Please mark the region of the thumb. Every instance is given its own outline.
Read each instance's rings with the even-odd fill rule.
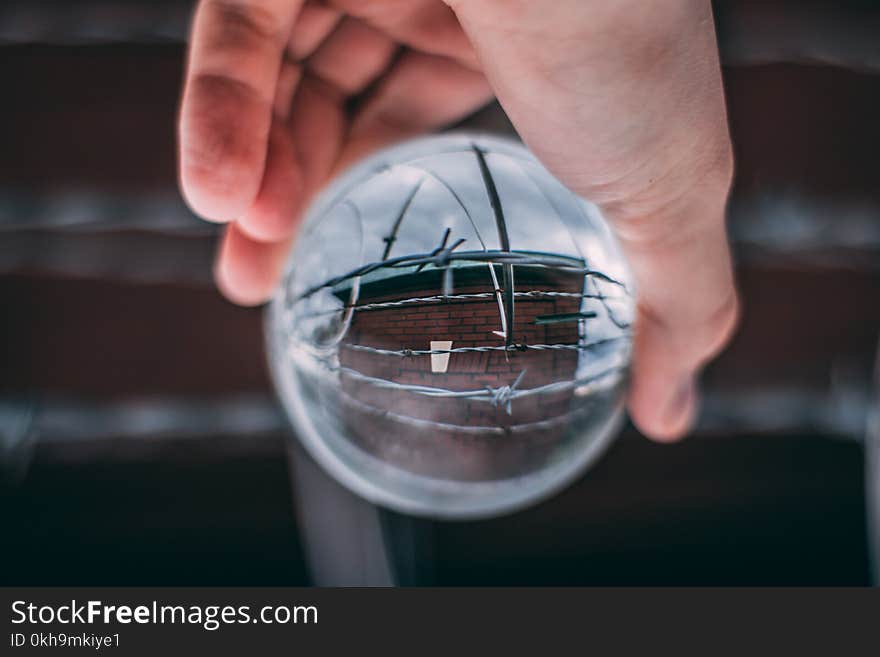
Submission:
[[[520,135],[546,167],[571,189],[601,206],[609,219],[631,264],[638,289],[639,306],[629,407],[632,418],[642,431],[657,440],[670,440],[685,434],[697,410],[695,378],[704,364],[724,346],[733,331],[737,316],[737,300],[723,219],[733,168],[711,5],[707,0],[669,0],[662,3],[622,0],[613,3],[582,0],[448,0],[470,39],[491,86]]]
[[[738,305],[724,223],[724,210],[730,163],[716,165],[696,191],[657,212],[641,214],[636,218],[624,218],[624,210],[612,217],[616,232],[629,261],[638,285],[638,317],[636,327],[633,375],[629,398],[629,411],[634,422],[648,436],[663,441],[678,439],[689,429],[697,410],[697,377],[702,367],[724,347],[735,329],[738,316]]]

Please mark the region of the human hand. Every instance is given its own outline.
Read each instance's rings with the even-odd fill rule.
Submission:
[[[195,19],[180,121],[181,184],[191,207],[208,220],[229,222],[217,257],[217,284],[231,300],[244,304],[263,303],[275,287],[301,209],[334,170],[381,145],[452,123],[486,103],[495,93],[525,142],[556,176],[574,191],[599,204],[610,219],[633,268],[638,285],[639,308],[629,412],[643,433],[660,440],[675,439],[687,431],[696,410],[695,375],[728,340],[736,321],[737,303],[724,227],[724,210],[732,175],[732,161],[711,11],[708,0],[672,0],[662,3],[585,0],[449,0],[448,6],[437,0],[331,0],[324,6],[295,0],[201,0]]]

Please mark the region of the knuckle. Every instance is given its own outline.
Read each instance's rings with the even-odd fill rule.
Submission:
[[[735,168],[732,146],[726,131],[726,126],[720,126],[718,130],[719,136],[696,161],[693,167],[697,181],[712,193],[726,201],[732,186]]]
[[[282,36],[277,18],[272,12],[255,4],[238,0],[209,0],[213,28],[211,32],[216,43],[226,48],[245,48],[268,41],[278,41]]]
[[[614,224],[615,231],[624,243],[640,250],[651,250],[674,246],[692,239],[696,235],[723,225],[726,205],[734,175],[734,162],[731,144],[725,129],[719,128],[697,147],[683,148],[678,156],[659,163],[651,158],[626,179],[621,179],[607,185],[608,189],[600,190],[598,195],[609,197],[601,206]]]

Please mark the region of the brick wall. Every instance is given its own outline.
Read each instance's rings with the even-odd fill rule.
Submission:
[[[476,479],[509,476],[529,468],[565,435],[565,423],[533,430],[482,434],[452,426],[509,428],[563,415],[571,409],[571,392],[525,397],[513,401],[511,412],[481,400],[429,397],[402,390],[389,390],[344,376],[346,418],[352,434],[363,448],[412,471],[458,479]],[[452,347],[501,346],[504,340],[491,332],[501,329],[500,311],[494,297],[480,300],[452,300],[445,302],[427,302],[404,307],[357,311],[341,350],[341,365],[369,376],[397,382],[463,391],[511,385],[523,370],[527,371],[518,387],[524,389],[574,378],[578,355],[576,351],[523,351],[450,354],[447,373],[432,373],[429,355],[400,357],[353,350],[344,345],[356,344],[385,349],[429,349],[431,340],[452,340]],[[515,305],[514,342],[529,344],[577,343],[578,323],[536,325],[538,315],[578,312],[579,298],[518,298]],[[361,292],[360,304],[434,295],[439,291],[432,281],[418,288],[392,280]],[[581,279],[570,277],[563,281],[517,281],[517,289],[561,290],[581,293]],[[454,293],[487,292],[489,285],[466,280],[456,282]],[[401,416],[428,422],[407,422]]]

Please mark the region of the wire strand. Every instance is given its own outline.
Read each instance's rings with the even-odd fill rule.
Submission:
[[[342,343],[342,346],[352,350],[390,356],[409,357],[418,356],[465,353],[533,351],[586,351],[608,343],[615,342],[630,337],[629,334],[622,335],[591,342],[566,344],[518,344],[493,346],[495,345],[467,347],[459,347],[447,349],[433,349],[423,350],[405,349],[393,350],[352,343]]]
[[[622,366],[614,366],[594,375],[573,380],[558,381],[532,388],[522,389],[518,388],[527,370],[523,369],[511,384],[497,387],[487,386],[481,389],[455,391],[437,387],[408,384],[370,376],[350,368],[339,368],[340,374],[381,389],[398,390],[431,397],[484,401],[497,408],[505,408],[508,415],[512,414],[512,402],[517,399],[539,395],[550,395],[569,391],[602,381],[614,374],[623,374],[627,368]]]

